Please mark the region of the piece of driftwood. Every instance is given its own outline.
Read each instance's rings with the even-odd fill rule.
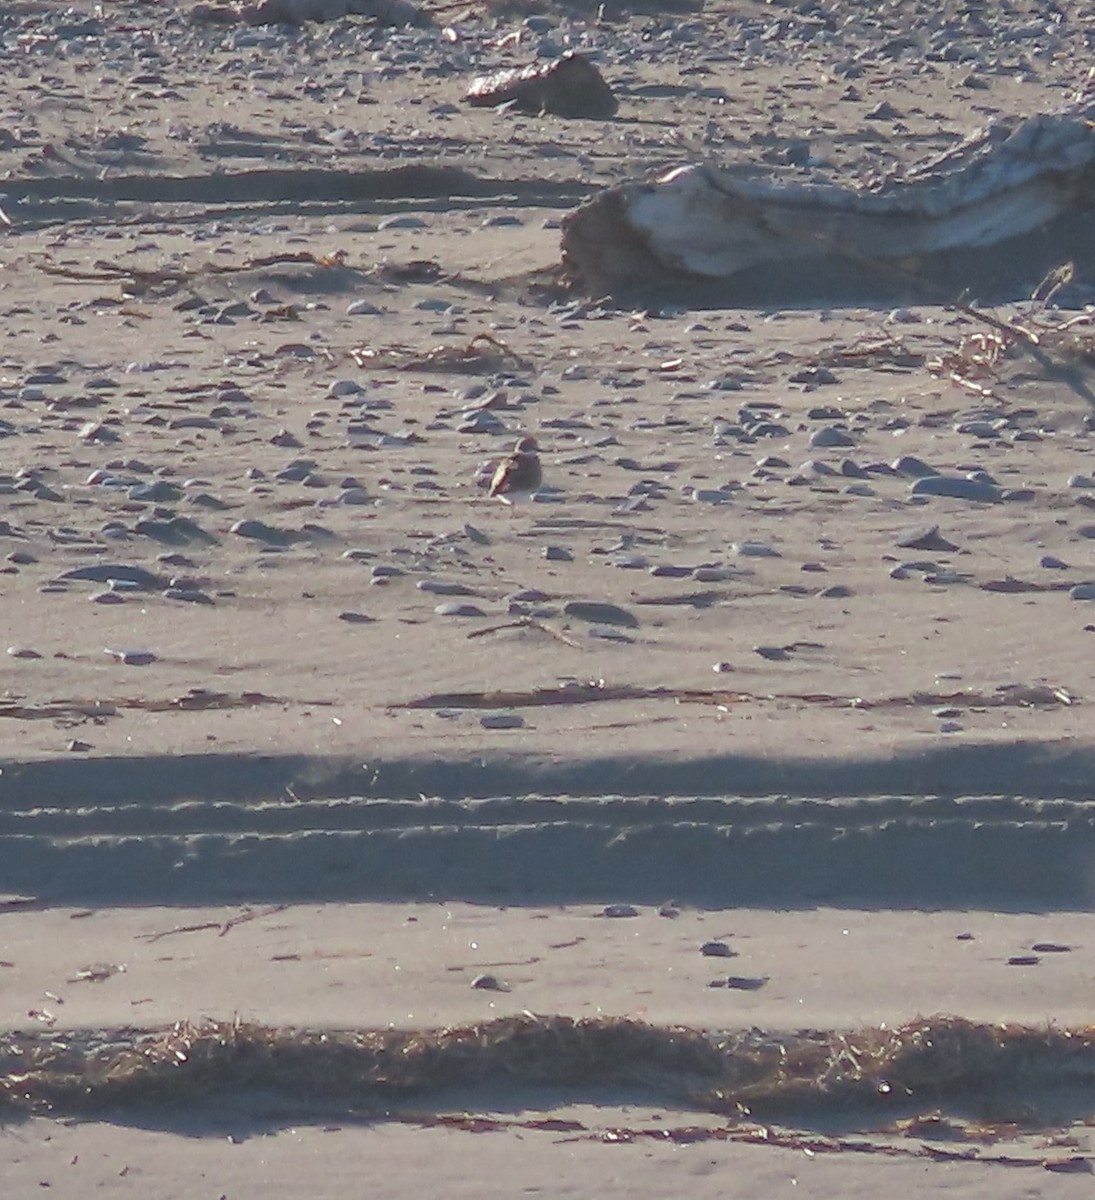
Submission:
[[[869,290],[887,282],[890,290],[915,291],[918,283],[983,292],[986,282],[1022,270],[1032,272],[1032,284],[1068,257],[1095,263],[1095,233],[1089,216],[1095,204],[1095,124],[1080,115],[1039,115],[1012,127],[1001,123],[914,171],[871,188],[744,179],[711,165],[680,166],[649,179],[613,187],[598,194],[563,219],[563,265],[575,282],[597,293],[635,286],[719,283],[762,294],[812,292],[821,300],[833,289]]]
[[[473,79],[464,99],[472,106],[485,107],[507,106],[518,111],[535,115],[549,113],[568,118],[608,119],[614,116],[618,108],[617,99],[595,65],[579,53],[570,51],[546,64],[536,64],[520,69],[504,69]]]

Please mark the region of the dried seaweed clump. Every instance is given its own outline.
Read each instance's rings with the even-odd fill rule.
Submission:
[[[953,1100],[967,1103],[1033,1088],[1089,1088],[1095,1085],[1095,1026],[1076,1031],[979,1024],[951,1016],[919,1020],[894,1030],[872,1029],[859,1034],[816,1032],[780,1036],[751,1031],[714,1035],[683,1027],[657,1027],[622,1018],[575,1019],[524,1014],[481,1024],[426,1031],[336,1031],[280,1029],[241,1022],[181,1023],[157,1033],[10,1034],[0,1040],[0,1112],[85,1113],[162,1103],[178,1104],[248,1088],[279,1092],[292,1102],[376,1108],[420,1098],[452,1085],[549,1084],[640,1087],[656,1097],[735,1116],[849,1104],[890,1116],[902,1109]]]

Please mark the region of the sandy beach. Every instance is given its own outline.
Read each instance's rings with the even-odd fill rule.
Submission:
[[[559,247],[568,216],[606,190],[690,163],[804,187],[891,188],[991,124],[1090,111],[1092,35],[1083,5],[770,4],[715,0],[701,6],[393,5],[280,24],[245,6],[27,1],[0,13],[0,1147],[6,1196],[412,1196],[774,1196],[1086,1196],[1093,1164],[1095,823],[1091,811],[1095,508],[1095,264],[1076,254],[1047,301],[1030,301],[1060,247],[1032,233],[1006,287],[978,269],[947,295],[904,260],[849,297],[808,271],[762,274],[745,301],[688,288],[603,296],[566,277]],[[595,64],[614,100],[596,119],[468,103],[473,80],[571,53]],[[354,1088],[326,1095],[309,1071],[322,1035],[381,1048]],[[393,1050],[410,1037],[444,1054],[471,1044],[454,1075],[401,1092]],[[496,468],[524,437],[536,438],[542,486],[510,507],[487,495]],[[716,1085],[609,1046],[648,1029],[657,1054],[712,1046]],[[589,1039],[588,1071],[520,1052],[545,1031]],[[776,1065],[753,1112],[734,1070],[754,1052]],[[890,1083],[920,1052],[936,1063],[888,1100]]]

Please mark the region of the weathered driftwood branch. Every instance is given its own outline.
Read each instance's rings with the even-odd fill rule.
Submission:
[[[1095,124],[1078,116],[1041,115],[1011,128],[996,126],[914,172],[873,189],[743,180],[713,166],[680,166],[653,178],[607,189],[565,218],[562,242],[564,263],[577,281],[596,292],[634,285],[733,280],[753,272],[815,260],[839,260],[859,268],[914,276],[923,259],[969,251],[987,251],[1095,207]],[[1094,245],[1095,237],[1088,222],[1082,222]]]

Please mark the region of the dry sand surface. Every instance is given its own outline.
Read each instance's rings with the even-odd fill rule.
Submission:
[[[925,1087],[897,1114],[792,1106],[765,1129],[653,1087],[536,1091],[523,1076],[357,1114],[288,1092],[87,1110],[21,1104],[21,1037],[143,1029],[208,1019],[307,1028],[426,1030],[530,1013],[721,1030],[869,1030],[944,1011],[975,1022],[1089,1026],[1095,856],[1088,715],[1095,573],[1091,263],[1055,295],[1059,309],[1026,303],[1037,277],[985,312],[918,289],[914,263],[851,305],[769,296],[746,307],[664,296],[593,297],[559,283],[560,220],[599,189],[685,162],[712,161],[747,176],[867,183],[950,149],[979,126],[1090,103],[1090,18],[1083,4],[711,3],[698,12],[434,6],[413,29],[353,16],[299,27],[195,20],[191,3],[66,5],[37,0],[0,12],[0,717],[0,987],[0,1172],[5,1196],[373,1196],[664,1195],[1088,1195],[1092,1155],[1088,1058],[1050,1079],[1053,1103],[1013,1072],[964,1099]],[[620,100],[611,120],[571,120],[467,106],[473,76],[571,50],[589,55]],[[487,498],[491,470],[522,435],[538,439],[544,488],[511,509]],[[1083,352],[1047,363],[1015,346],[1006,323],[1054,330]],[[918,482],[933,472],[964,482],[942,497]],[[894,1122],[940,1108],[946,1128]]]

